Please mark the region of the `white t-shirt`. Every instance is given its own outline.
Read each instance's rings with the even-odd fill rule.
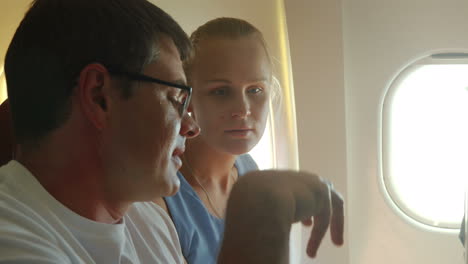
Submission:
[[[105,263],[184,263],[177,234],[171,220],[165,211],[153,203],[139,202],[132,205],[127,214],[119,224],[106,224],[93,221],[83,217],[68,209],[50,195],[27,169],[16,161],[12,161],[0,168],[0,263]]]

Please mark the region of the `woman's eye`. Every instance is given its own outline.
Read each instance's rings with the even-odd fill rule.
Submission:
[[[263,88],[259,87],[253,87],[247,90],[249,91],[246,92],[253,94],[257,94],[263,92]]]

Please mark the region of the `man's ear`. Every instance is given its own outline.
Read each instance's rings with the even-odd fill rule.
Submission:
[[[111,96],[111,81],[109,73],[103,65],[96,63],[92,63],[83,68],[80,74],[78,85],[78,95],[80,107],[87,118],[99,131],[106,126],[107,115]]]

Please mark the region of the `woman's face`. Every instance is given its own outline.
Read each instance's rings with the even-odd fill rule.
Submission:
[[[192,115],[201,128],[200,138],[212,147],[220,151],[236,155],[245,153],[252,149],[259,141],[264,131],[269,110],[268,105],[270,93],[271,69],[267,55],[261,41],[254,35],[236,39],[218,38],[213,37],[204,39],[200,42],[197,48],[197,53],[188,76],[193,87],[192,108]]]

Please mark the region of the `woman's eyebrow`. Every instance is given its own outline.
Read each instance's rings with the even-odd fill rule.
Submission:
[[[211,80],[206,80],[207,83],[220,83],[218,82],[225,83],[230,83],[232,82],[226,79],[209,79]]]
[[[268,79],[266,78],[259,78],[261,79],[256,79],[249,81],[252,83],[264,82],[268,82]]]
[[[211,80],[207,80],[204,82],[211,83],[233,83],[229,80],[225,79],[209,79]],[[260,78],[256,79],[248,80],[247,83],[255,83],[266,82],[269,80],[266,78]]]

